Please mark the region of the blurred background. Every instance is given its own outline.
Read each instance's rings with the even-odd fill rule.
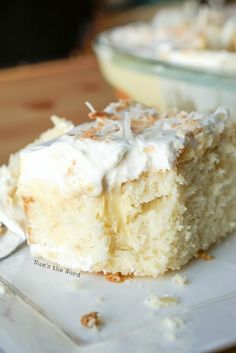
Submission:
[[[152,0],[85,0],[49,0],[36,1],[26,0],[1,0],[0,5],[0,40],[1,44],[0,55],[0,67],[7,67],[68,57],[68,56],[89,51],[91,47],[91,43],[97,33],[115,25],[124,24],[133,20],[137,20],[141,18],[146,19],[152,16],[159,5],[164,5],[171,2],[168,0],[164,1]],[[181,2],[181,0],[175,2]]]

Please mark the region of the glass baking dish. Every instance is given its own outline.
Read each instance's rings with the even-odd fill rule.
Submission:
[[[165,111],[174,108],[189,111],[210,111],[219,106],[226,106],[230,111],[232,116],[236,116],[236,72],[213,70],[205,68],[194,68],[187,66],[169,63],[161,60],[152,59],[138,55],[135,55],[132,51],[113,44],[109,40],[109,30],[99,35],[94,44],[94,48],[100,68],[105,78],[116,91],[119,97],[123,98],[127,97],[151,106],[155,106],[161,111]]]

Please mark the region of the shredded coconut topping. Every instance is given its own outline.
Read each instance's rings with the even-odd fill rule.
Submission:
[[[85,327],[90,329],[95,328],[99,328],[102,324],[102,320],[100,314],[97,312],[90,312],[90,313],[82,315],[80,319],[81,325]]]
[[[207,114],[180,112],[175,112],[160,114],[157,110],[138,103],[123,100],[108,105],[103,112],[93,112],[89,113],[91,121],[76,127],[57,139],[28,148],[21,153],[21,167],[20,183],[25,186],[31,178],[43,179],[57,184],[69,192],[75,189],[89,190],[96,196],[103,191],[104,184],[108,188],[113,188],[128,180],[133,180],[137,178],[144,172],[150,171],[167,170],[177,166],[182,160],[190,160],[196,154],[204,153],[213,137],[218,136],[223,131],[228,119],[228,111],[224,108],[219,108],[213,113]],[[72,173],[65,175],[64,171],[69,169],[73,161],[77,161]]]
[[[161,296],[150,294],[148,298],[145,300],[145,304],[149,307],[156,310],[166,307],[179,304],[180,303],[180,299],[174,296],[170,295]]]
[[[173,282],[180,285],[184,285],[188,283],[188,281],[187,277],[184,276],[179,274],[176,274],[172,279]]]

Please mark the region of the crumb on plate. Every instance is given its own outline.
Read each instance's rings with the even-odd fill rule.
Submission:
[[[3,235],[6,231],[7,229],[4,224],[0,222],[0,235]]]
[[[188,281],[187,277],[184,276],[179,274],[176,274],[172,279],[173,282],[180,285],[184,285],[188,283]]]
[[[199,258],[205,261],[210,261],[214,259],[215,257],[211,255],[209,255],[206,251],[202,250],[199,250],[197,254],[197,258]]]
[[[184,321],[177,317],[171,317],[173,318],[168,317],[164,317],[162,321],[163,326],[171,330],[175,330],[179,328],[184,326]]]
[[[117,283],[121,283],[128,279],[130,279],[134,277],[132,274],[124,275],[123,275],[119,272],[113,274],[111,273],[109,273],[105,275],[106,279],[111,282]]]
[[[159,309],[161,308],[179,304],[181,302],[179,298],[171,295],[160,296],[156,295],[150,294],[148,298],[145,300],[145,304],[149,307],[153,309]]]
[[[92,312],[85,314],[80,317],[80,319],[81,325],[85,327],[90,329],[93,328],[97,328],[101,326],[102,324],[102,322],[100,314],[97,312]]]

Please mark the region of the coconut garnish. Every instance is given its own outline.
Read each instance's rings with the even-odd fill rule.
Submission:
[[[7,230],[6,226],[2,223],[0,221],[0,235],[6,234],[5,233]]]
[[[90,102],[86,101],[85,100],[85,104],[90,111],[91,113],[95,113],[97,111],[95,109]]]
[[[125,113],[124,122],[124,130],[125,138],[126,138],[128,142],[133,142],[134,139],[131,127],[131,118],[128,113],[128,112]]]
[[[223,107],[219,107],[214,113],[214,115],[218,117],[223,121],[227,120],[230,114],[229,110],[227,108]]]

